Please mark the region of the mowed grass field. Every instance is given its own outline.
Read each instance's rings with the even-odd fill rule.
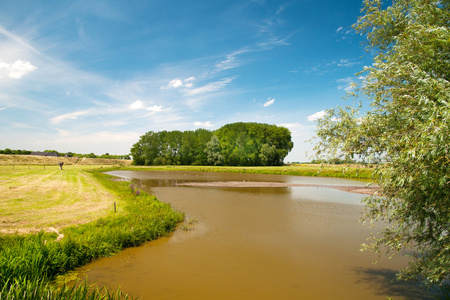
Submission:
[[[65,166],[61,171],[58,166],[47,166],[44,170],[43,166],[17,166],[13,168],[0,166],[0,232],[7,233],[23,233],[45,229],[49,227],[61,228],[71,225],[85,223],[105,216],[112,211],[115,199],[114,195],[100,184],[92,175],[85,171],[83,166]]]

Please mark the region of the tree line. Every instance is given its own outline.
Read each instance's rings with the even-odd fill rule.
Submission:
[[[102,155],[97,155],[93,153],[87,154],[81,154],[70,152],[65,153],[59,152],[55,150],[46,150],[42,152],[52,152],[57,153],[59,157],[75,157],[84,158],[82,157],[89,158],[96,158],[117,159],[131,159],[130,155],[111,155],[108,153],[106,153]],[[4,148],[6,149],[0,149],[0,154],[17,155],[29,155],[33,153],[33,151],[27,150],[16,150],[8,148]]]
[[[239,122],[225,125],[217,130],[211,131],[204,129],[198,129],[194,131],[164,131],[156,132],[150,131],[141,136],[139,141],[135,143],[130,151],[135,165],[206,165],[247,166],[271,166],[282,165],[284,159],[293,147],[290,131],[286,128],[268,124]]]

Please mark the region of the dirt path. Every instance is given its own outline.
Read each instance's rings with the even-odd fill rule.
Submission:
[[[362,186],[355,186],[333,185],[328,185],[306,184],[285,183],[275,182],[261,182],[239,181],[227,181],[223,182],[197,182],[181,183],[177,185],[184,186],[212,187],[277,187],[293,187],[297,186],[302,187],[313,187],[330,188],[348,192],[353,193],[369,195],[374,195],[379,188],[378,187]]]

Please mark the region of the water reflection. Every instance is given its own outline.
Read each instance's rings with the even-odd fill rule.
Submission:
[[[261,181],[330,184],[365,185],[365,182],[349,181],[340,179],[240,174],[180,172],[138,172],[120,171],[113,174],[131,178],[135,184],[154,194],[161,200],[186,213],[187,217],[198,219],[193,231],[178,230],[170,237],[151,242],[142,247],[128,249],[113,257],[99,260],[85,267],[89,279],[116,289],[121,286],[122,290],[145,299],[342,299],[384,299],[388,296],[393,296],[397,299],[411,299],[411,293],[395,284],[388,284],[385,274],[391,274],[406,264],[403,259],[384,261],[378,265],[371,265],[374,257],[367,253],[359,253],[359,248],[369,234],[369,229],[358,222],[363,208],[359,201],[365,196],[324,188],[301,187],[251,188],[222,188],[177,186],[180,182],[199,181]],[[426,292],[414,285],[421,293],[422,299],[426,299]]]

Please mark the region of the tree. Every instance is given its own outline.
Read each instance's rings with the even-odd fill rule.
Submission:
[[[213,166],[223,165],[224,159],[224,158],[220,153],[220,144],[218,139],[217,136],[213,135],[210,140],[206,145],[205,153],[207,154],[207,161],[209,165],[215,165]]]
[[[203,129],[198,129],[194,131],[168,131],[154,132],[150,131],[143,135],[138,142],[134,144],[130,151],[135,165],[166,165],[170,164],[199,165],[236,165],[247,166],[252,165],[256,166],[261,165],[261,157],[265,160],[264,163],[270,165],[282,165],[285,157],[293,147],[290,131],[286,128],[273,125],[254,123],[245,123],[241,122],[226,125],[213,132]],[[262,149],[263,145],[271,146],[272,151],[269,160],[267,149]],[[261,150],[265,151],[263,156],[259,155]],[[212,139],[213,135],[217,138]]]
[[[347,158],[356,158],[369,162],[382,162],[377,168],[375,181],[381,186],[380,196],[367,197],[363,221],[382,221],[388,224],[381,232],[371,238],[363,248],[392,256],[407,251],[413,252],[409,265],[398,274],[399,279],[412,279],[421,278],[430,283],[443,283],[450,273],[450,77],[450,0],[395,0],[390,7],[383,6],[380,0],[365,0],[362,15],[354,26],[356,31],[367,36],[367,48],[374,53],[373,64],[363,70],[364,79],[352,94],[358,105],[328,110],[327,115],[319,121],[316,133],[318,143],[314,149],[318,157],[334,157],[338,154]]]

